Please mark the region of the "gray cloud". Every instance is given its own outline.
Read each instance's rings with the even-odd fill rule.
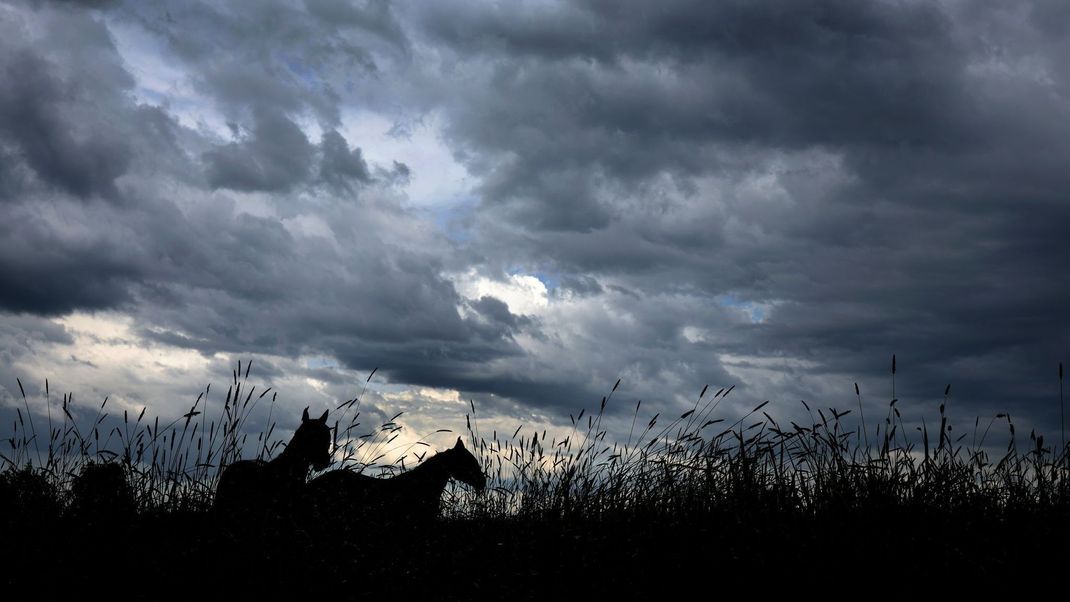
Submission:
[[[962,88],[964,51],[956,45],[948,18],[932,5],[836,2],[788,6],[768,2],[659,4],[658,8],[595,3],[582,7],[534,9],[522,18],[509,11],[437,4],[424,21],[434,38],[454,45],[458,62],[484,64],[463,87],[450,125],[459,143],[472,148],[480,167],[490,170],[483,187],[487,209],[554,230],[604,228],[620,208],[614,201],[617,189],[599,199],[605,181],[635,187],[662,172],[690,175],[741,168],[726,161],[724,154],[764,147],[785,150],[820,147],[962,148],[973,140],[969,91]]]
[[[350,149],[344,137],[336,131],[330,131],[323,134],[321,146],[323,156],[320,168],[320,178],[331,186],[343,191],[351,192],[354,184],[369,183],[371,179],[368,166],[359,148]]]
[[[190,67],[192,82],[234,120],[247,118],[250,108],[287,113],[309,111],[327,128],[339,124],[341,99],[357,92],[390,66],[406,64],[409,56],[408,43],[389,3],[376,0],[349,3],[269,1],[239,6],[200,1],[154,4],[128,3],[115,12],[117,18],[137,24],[163,39],[168,50]]]
[[[415,355],[423,345],[439,345],[464,361],[480,361],[508,349],[509,320],[466,320],[457,312],[462,300],[442,275],[438,255],[449,252],[446,241],[400,210],[389,186],[408,169],[398,163],[386,173],[386,189],[372,190],[361,205],[308,187],[318,161],[318,175],[334,191],[374,183],[367,162],[335,131],[325,133],[321,146],[312,145],[290,117],[271,109],[254,106],[252,130],[235,142],[217,146],[179,125],[160,108],[134,105],[127,97],[107,91],[77,99],[71,109],[113,118],[134,117],[147,127],[126,145],[151,156],[153,143],[186,144],[192,149],[205,148],[206,182],[179,172],[191,166],[137,159],[138,172],[125,175],[122,204],[77,204],[68,196],[52,197],[47,206],[39,195],[25,194],[6,206],[1,302],[6,310],[52,316],[76,310],[120,308],[144,321],[143,333],[151,339],[207,352],[259,350],[291,355],[307,351],[341,354],[357,340],[367,347],[364,353],[380,362]],[[273,218],[243,212],[227,194],[198,189],[202,187],[272,193]],[[89,24],[99,23],[89,16],[63,13],[54,18]],[[299,187],[313,197],[310,204],[286,193]],[[110,64],[119,62],[110,42],[101,51]],[[75,219],[79,227],[66,228],[63,221]],[[97,178],[100,169],[86,170]]]
[[[0,78],[7,82],[0,94],[0,142],[11,160],[22,163],[39,181],[80,197],[95,195],[116,197],[114,181],[129,169],[132,151],[123,136],[125,128],[111,123],[108,115],[95,112],[85,104],[103,97],[109,103],[121,103],[123,93],[133,82],[118,65],[107,29],[92,18],[76,24],[74,17],[52,13],[46,22],[47,36],[66,39],[67,45],[61,49],[38,47],[20,31],[21,25],[15,18],[0,25],[4,34],[1,41]]]
[[[212,187],[251,191],[288,191],[296,184],[308,179],[313,157],[313,147],[303,132],[294,122],[283,115],[266,111],[256,111],[252,133],[240,141],[227,144],[209,151],[205,155],[208,181]]]
[[[978,407],[1042,394],[1024,384],[1049,377],[1070,336],[1057,302],[1068,290],[1053,273],[1070,258],[1053,224],[1066,223],[1065,174],[1067,113],[1059,100],[1066,74],[1056,46],[1007,13],[983,15],[922,3],[680,3],[644,4],[594,3],[509,10],[440,3],[422,14],[422,30],[445,47],[467,76],[451,106],[450,132],[471,168],[483,176],[479,239],[500,267],[519,264],[576,276],[612,279],[648,301],[637,319],[651,319],[664,311],[652,301],[662,290],[689,291],[714,306],[727,296],[771,306],[762,324],[734,324],[716,335],[721,353],[798,357],[817,361],[816,371],[858,379],[886,377],[890,353],[909,358],[914,397],[930,397],[949,380]],[[801,388],[770,386],[767,390],[803,395]]]
[[[884,387],[891,353],[899,354],[899,396],[930,401],[950,381],[965,410],[1020,409],[1050,422],[1050,373],[1070,339],[1060,303],[1069,291],[1058,275],[1070,256],[1060,227],[1070,221],[1067,136],[1065,10],[1052,3],[1021,3],[1015,12],[917,2],[864,3],[832,0],[805,4],[770,2],[591,2],[499,8],[453,1],[401,7],[388,3],[270,2],[236,8],[209,3],[122,4],[99,13],[72,8],[21,10],[5,26],[0,68],[25,85],[0,89],[1,305],[11,315],[113,309],[133,318],[142,337],[163,345],[215,352],[329,356],[349,369],[379,372],[396,383],[454,388],[501,412],[545,408],[559,415],[600,397],[621,376],[621,397],[649,399],[652,408],[677,409],[704,384],[740,383],[740,402],[820,396],[830,404],[850,403],[851,382]],[[475,182],[461,233],[421,217],[404,196],[416,168],[378,154],[346,126],[354,114],[373,114],[388,123],[440,122],[444,141]],[[136,30],[157,45],[123,47],[174,65],[199,104],[180,113],[166,101],[134,101],[140,85],[109,32]],[[537,275],[546,286],[545,307],[527,315],[506,292],[464,297],[457,282],[480,277],[507,287],[516,275]],[[190,111],[232,124],[232,139],[188,118]]]

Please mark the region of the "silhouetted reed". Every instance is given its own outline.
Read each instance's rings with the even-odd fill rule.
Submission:
[[[731,554],[720,559],[763,558],[779,545],[802,545],[813,552],[824,549],[813,540],[828,535],[831,547],[844,545],[834,529],[884,529],[889,561],[915,540],[895,544],[896,529],[911,528],[912,537],[942,536],[946,519],[967,526],[954,533],[976,538],[974,525],[1012,525],[999,532],[1005,545],[986,562],[963,561],[978,572],[1015,562],[1011,532],[1024,524],[1026,534],[1049,528],[1066,530],[1070,507],[1070,455],[1038,434],[1020,437],[1009,413],[974,418],[971,428],[962,428],[950,418],[950,386],[931,416],[907,420],[901,402],[893,396],[878,419],[855,386],[859,414],[800,402],[802,421],[779,420],[770,413],[770,401],[756,403],[741,415],[721,407],[735,388],[703,389],[689,409],[673,416],[643,414],[639,401],[623,421],[628,433],[612,437],[607,427],[619,380],[592,413],[582,409],[560,433],[523,427],[485,437],[479,431],[475,404],[470,402],[465,442],[486,478],[485,491],[451,480],[438,503],[441,521],[414,541],[436,541],[437,534],[469,537],[468,554],[494,542],[484,561],[508,573],[516,557],[538,563],[565,532],[614,548],[632,530],[663,546],[662,533],[736,533]],[[167,538],[194,538],[187,556],[179,545],[169,547],[172,562],[202,562],[196,554],[218,554],[210,565],[229,578],[237,561],[258,575],[265,572],[259,556],[288,548],[362,559],[364,573],[389,574],[395,566],[375,553],[392,538],[389,531],[373,541],[338,537],[331,526],[309,525],[315,514],[287,524],[295,530],[266,537],[238,550],[217,545],[210,509],[222,469],[241,460],[278,458],[285,444],[275,425],[291,430],[288,412],[277,412],[275,395],[248,385],[250,364],[238,365],[222,403],[212,408],[209,386],[183,415],[165,424],[139,414],[108,415],[107,403],[86,408],[65,395],[51,419],[33,421],[25,395],[0,460],[0,512],[8,526],[25,535],[29,525],[49,525],[58,517],[86,516],[105,506],[154,520],[150,524]],[[445,428],[405,442],[400,413],[372,429],[361,428],[362,393],[331,410],[332,469],[363,475],[358,481],[409,473],[429,458],[425,436],[452,432]],[[358,496],[331,498],[331,513],[375,516]],[[519,529],[538,544],[522,555],[510,534]],[[932,548],[969,554],[949,539]],[[269,570],[280,576],[301,574],[279,565]],[[936,551],[918,556],[918,563],[945,557]],[[350,560],[333,569],[346,576]],[[49,422],[47,435],[35,431]],[[407,554],[395,544],[390,553]]]
[[[1020,449],[1010,414],[998,414],[986,423],[976,418],[972,433],[956,431],[946,411],[950,396],[950,385],[937,409],[937,431],[931,434],[925,421],[916,428],[921,441],[912,441],[895,398],[888,405],[886,418],[872,430],[846,421],[852,410],[820,409],[801,402],[811,422],[782,425],[764,410],[769,402],[762,402],[730,424],[715,416],[716,409],[733,388],[722,389],[707,399],[705,387],[692,408],[670,421],[655,414],[636,435],[635,424],[644,424],[637,402],[632,419],[632,430],[625,441],[611,441],[602,425],[606,398],[593,415],[580,411],[568,435],[552,437],[518,427],[510,437],[495,435],[489,440],[470,434],[489,476],[488,495],[478,498],[459,490],[450,511],[473,516],[517,516],[535,519],[598,519],[657,518],[691,520],[713,512],[736,511],[813,515],[826,511],[868,511],[895,507],[944,512],[971,511],[994,517],[1008,510],[1070,510],[1070,459],[1065,448],[1054,448],[1031,431],[1027,448]],[[996,421],[1006,424],[1008,439],[1007,447],[994,457],[989,432]]]
[[[896,398],[890,401],[884,419],[873,428],[847,422],[852,412],[801,404],[810,422],[781,424],[766,411],[769,402],[762,402],[728,425],[716,410],[734,388],[723,388],[709,396],[705,387],[691,409],[674,418],[640,416],[641,403],[635,404],[627,437],[614,442],[603,425],[607,405],[619,386],[619,381],[594,412],[580,411],[567,432],[555,435],[517,427],[510,437],[496,432],[488,441],[472,429],[475,405],[468,419],[470,447],[489,478],[486,494],[477,496],[468,488],[449,486],[443,501],[443,514],[456,517],[619,518],[634,516],[682,516],[732,507],[808,514],[826,509],[904,506],[946,510],[974,507],[993,512],[1008,508],[1040,508],[1066,505],[1070,497],[1070,459],[1065,448],[1056,448],[1035,432],[1021,448],[1010,414],[975,420],[972,431],[956,431],[946,411],[950,398],[950,385],[937,409],[934,433],[923,419],[911,439]],[[276,439],[275,396],[248,385],[250,364],[239,364],[215,420],[206,420],[210,385],[184,414],[167,424],[145,420],[144,409],[133,419],[125,410],[116,424],[109,424],[106,400],[90,414],[75,406],[72,394],[65,395],[43,446],[25,400],[0,459],[5,466],[5,489],[43,490],[30,475],[38,475],[65,505],[80,471],[104,470],[96,466],[120,466],[129,484],[134,507],[139,510],[204,510],[210,507],[221,470],[251,452],[253,461],[277,457],[283,441]],[[333,427],[333,467],[360,473],[396,474],[426,458],[427,444],[421,440],[398,450],[393,446],[403,430],[398,414],[368,433],[355,434],[360,425],[359,397],[340,403]],[[266,427],[259,433],[246,433],[245,424],[263,399],[270,399]],[[1005,450],[993,458],[992,429],[1002,423],[1009,438]],[[855,384],[860,410],[863,401]]]

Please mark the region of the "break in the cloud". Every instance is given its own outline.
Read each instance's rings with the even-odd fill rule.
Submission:
[[[428,3],[279,1],[237,5],[211,2],[4,2],[0,13],[0,296],[3,386],[10,401],[20,374],[106,395],[110,386],[167,413],[186,409],[167,390],[192,393],[238,357],[256,357],[265,379],[285,389],[292,407],[352,398],[366,373],[379,366],[372,407],[405,405],[420,425],[461,426],[456,400],[475,399],[493,419],[548,424],[599,398],[621,377],[620,398],[679,408],[705,384],[738,384],[740,405],[768,398],[788,414],[800,397],[842,407],[859,380],[873,405],[884,403],[890,355],[899,354],[899,396],[922,411],[949,381],[966,416],[1008,409],[1048,429],[1056,423],[1054,370],[1070,338],[1061,302],[1070,290],[1059,275],[1070,253],[1062,231],[1069,222],[1068,10],[1059,2],[618,2]]]

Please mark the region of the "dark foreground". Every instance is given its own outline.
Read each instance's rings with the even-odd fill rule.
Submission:
[[[989,588],[1026,591],[1040,584],[1062,582],[1069,567],[1070,517],[1063,515],[1012,514],[995,521],[896,509],[864,515],[856,513],[814,517],[729,513],[680,520],[575,522],[564,520],[442,521],[419,530],[397,526],[365,526],[345,535],[324,525],[271,521],[237,527],[220,525],[205,513],[142,515],[132,520],[95,520],[84,517],[6,517],[0,556],[5,591],[25,588],[36,599],[58,599],[98,592],[135,599],[163,599],[231,593],[242,597],[274,599],[302,594],[350,600],[372,593],[435,600],[525,599],[612,595],[628,598],[668,595],[695,587],[710,592],[740,587],[755,593],[817,589],[831,594],[850,582],[869,584],[859,595],[894,589],[905,596],[943,588]]]

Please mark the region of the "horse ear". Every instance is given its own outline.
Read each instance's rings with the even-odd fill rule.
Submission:
[[[303,411],[302,418],[302,422],[306,422],[309,420],[308,407],[306,407]]]
[[[324,412],[318,420],[321,422],[327,423],[326,422],[328,415],[328,410],[325,410]]]
[[[456,444],[454,448],[455,449],[464,449],[465,447],[462,441],[461,437],[458,437]]]

